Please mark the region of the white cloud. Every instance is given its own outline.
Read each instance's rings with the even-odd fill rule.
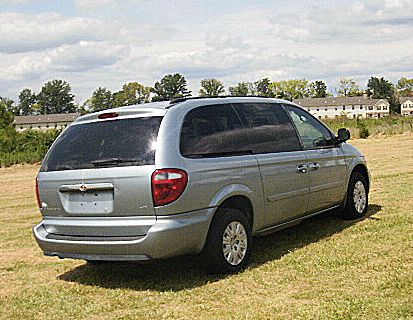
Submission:
[[[91,69],[108,66],[113,64],[128,54],[128,48],[121,45],[110,45],[107,41],[103,42],[90,42],[82,41],[75,45],[64,45],[51,51],[48,56],[55,69],[59,71],[76,72],[86,72]]]
[[[315,42],[344,42],[349,45],[352,45],[359,42],[393,42],[400,39],[407,40],[409,33],[413,33],[413,1],[398,1],[370,0],[362,2],[357,1],[348,7],[344,7],[344,4],[333,5],[326,7],[316,6],[304,13],[292,13],[287,15],[282,13],[275,15],[273,19],[273,27],[270,33],[282,40],[308,43]]]
[[[98,21],[93,19],[81,17],[74,17],[67,18],[55,13],[48,13],[36,15],[28,15],[16,13],[0,13],[0,52],[11,53],[15,53],[41,50],[59,46],[65,44],[71,44],[76,43],[82,40],[91,41],[98,41],[105,39],[105,25]]]
[[[388,77],[413,76],[412,56],[413,44],[411,40],[413,15],[412,1],[396,0],[381,0],[353,1],[345,6],[342,2],[323,2],[315,0],[310,6],[289,5],[282,7],[272,4],[267,7],[255,6],[255,9],[229,10],[200,17],[196,3],[169,17],[167,12],[158,13],[166,8],[148,6],[134,14],[138,4],[145,4],[143,0],[118,1],[114,0],[92,1],[77,0],[76,5],[80,12],[76,17],[53,13],[32,14],[12,13],[0,13],[0,94],[9,94],[15,98],[22,87],[39,86],[44,81],[56,78],[63,78],[70,81],[79,99],[85,99],[97,86],[104,86],[117,91],[124,82],[139,81],[151,86],[166,73],[179,72],[185,75],[193,92],[197,93],[200,78],[218,77],[228,86],[240,81],[254,81],[265,76],[275,80],[303,77],[311,79],[322,79],[332,82],[341,76],[351,76],[365,83],[372,74]],[[86,12],[98,11],[99,6],[112,8],[116,14],[91,18]],[[132,10],[128,15],[123,15],[122,10],[116,11],[116,6]]]
[[[128,54],[128,48],[121,46],[111,46],[106,42],[85,42],[83,41],[76,44],[70,45],[63,45],[59,47],[40,52],[32,52],[25,54],[9,55],[7,60],[3,59],[0,60],[0,82],[21,81],[27,81],[34,80],[48,76],[53,77],[54,74],[70,73],[79,72],[84,73],[94,69],[107,67],[114,64],[122,57]]]
[[[17,4],[26,4],[31,2],[34,0],[0,0],[0,5],[4,5]]]

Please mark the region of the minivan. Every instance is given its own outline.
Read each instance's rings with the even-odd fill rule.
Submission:
[[[55,141],[43,160],[36,182],[38,206],[42,214],[42,221],[34,227],[34,235],[45,255],[86,260],[91,263],[102,261],[129,261],[159,259],[188,254],[201,254],[209,271],[221,273],[237,272],[247,265],[251,252],[252,237],[267,234],[329,210],[339,209],[345,219],[357,219],[362,217],[367,213],[370,181],[365,158],[357,149],[346,142],[350,137],[348,129],[340,129],[336,135],[326,126],[297,105],[280,99],[253,97],[217,97],[213,98],[191,98],[129,106],[92,113],[80,117],[67,127]]]

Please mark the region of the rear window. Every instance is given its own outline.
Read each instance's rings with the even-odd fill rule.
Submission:
[[[63,132],[47,155],[42,164],[41,171],[53,171],[83,169],[100,168],[118,166],[147,165],[154,164],[156,140],[162,117],[149,117],[143,118],[121,119],[75,125],[69,127]]]

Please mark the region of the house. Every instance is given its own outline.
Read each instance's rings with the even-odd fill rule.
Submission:
[[[346,116],[350,118],[381,118],[389,115],[390,104],[386,99],[373,99],[366,97],[359,96],[355,97],[336,97],[316,98],[294,99],[293,102],[299,105],[308,111],[313,115],[319,119],[328,118],[334,118],[342,116]]]
[[[80,113],[69,113],[65,114],[56,114],[38,115],[20,116],[16,116],[13,123],[17,131],[22,131],[30,129],[38,130],[57,129],[62,129],[72,122],[78,117],[80,116]]]
[[[401,108],[401,115],[406,116],[413,116],[413,97],[402,97],[400,98]]]

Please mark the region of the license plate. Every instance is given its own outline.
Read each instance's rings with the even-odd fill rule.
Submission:
[[[111,213],[113,210],[113,191],[101,191],[97,192],[77,192],[69,194],[68,205],[68,213],[83,213],[88,214],[107,213]]]

